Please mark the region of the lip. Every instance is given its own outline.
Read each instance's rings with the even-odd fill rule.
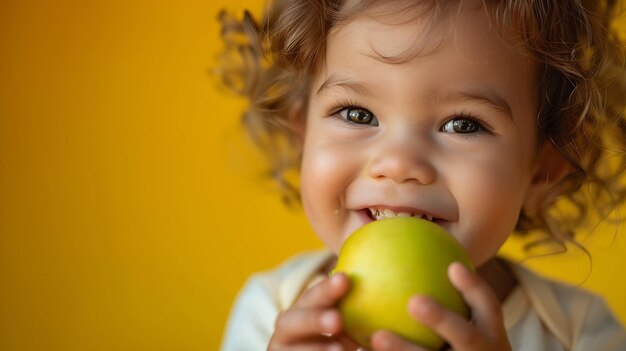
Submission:
[[[369,212],[368,208],[363,208],[365,209],[356,210],[356,212],[358,216],[358,218],[361,223],[361,225],[365,225],[376,220],[371,216],[370,210]]]

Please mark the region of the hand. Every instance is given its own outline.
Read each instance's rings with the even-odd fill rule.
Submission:
[[[472,322],[468,322],[465,318],[443,307],[430,298],[423,296],[414,296],[408,303],[409,314],[415,319],[433,330],[449,343],[452,349],[459,351],[504,351],[511,350],[504,325],[502,312],[500,304],[495,294],[486,282],[459,263],[452,263],[447,272],[452,283],[461,293],[472,310]],[[409,342],[397,335],[387,331],[378,331],[372,337],[373,351],[425,351],[425,349]]]
[[[334,307],[341,297],[347,293],[349,284],[347,276],[341,273],[337,273],[323,280],[303,293],[291,308],[280,314],[277,320],[274,333],[269,343],[268,350],[321,350],[338,350],[356,350],[358,345],[342,332],[342,321],[338,310]]]

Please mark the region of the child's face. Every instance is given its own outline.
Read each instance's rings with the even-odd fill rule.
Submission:
[[[367,16],[367,12],[334,29],[328,39],[326,61],[313,83],[307,117],[301,174],[301,189],[304,209],[313,229],[333,252],[338,253],[343,241],[355,230],[374,219],[370,211],[381,210],[435,215],[435,221],[454,235],[468,251],[474,264],[481,265],[494,255],[513,230],[535,170],[537,97],[536,67],[531,58],[513,49],[499,38],[480,2],[476,0],[474,8],[465,8],[444,17],[440,27],[424,37],[426,23],[401,19],[394,25],[390,17]],[[393,64],[384,62],[377,56],[396,56],[412,45],[425,51],[406,63]]]

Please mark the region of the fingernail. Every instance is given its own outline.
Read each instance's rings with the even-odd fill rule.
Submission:
[[[421,316],[425,316],[431,314],[435,307],[433,303],[433,301],[428,298],[419,296],[421,297],[415,297],[413,304],[414,304],[414,310],[417,314]]]
[[[331,285],[335,286],[339,286],[340,285],[343,278],[341,277],[340,273],[335,273],[331,278],[331,282],[330,280]]]
[[[320,318],[320,322],[322,326],[325,330],[334,330],[336,323],[337,317],[336,312],[332,311],[326,311],[328,312],[324,312]]]
[[[390,339],[390,335],[386,332],[382,331],[381,330],[376,337],[377,338],[376,343],[377,348],[381,350],[388,350],[392,348],[392,342]]]
[[[467,267],[463,264],[459,262],[454,262],[450,265],[452,266],[456,266],[455,270],[456,268],[460,274],[463,276],[467,276],[469,273],[469,271]]]

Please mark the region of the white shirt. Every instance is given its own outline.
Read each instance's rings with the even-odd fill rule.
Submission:
[[[601,298],[586,291],[540,277],[519,265],[512,265],[519,283],[503,304],[504,322],[513,351],[566,351],[626,351],[626,332]],[[239,294],[232,309],[222,343],[222,351],[245,351],[266,350],[277,318],[280,312],[290,307],[301,293],[321,279],[320,269],[332,258],[328,250],[297,255],[274,270],[254,275],[249,279]]]

